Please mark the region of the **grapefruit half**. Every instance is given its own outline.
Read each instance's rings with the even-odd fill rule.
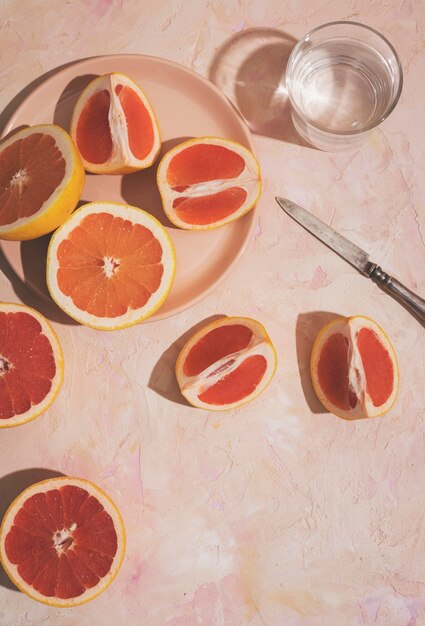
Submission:
[[[25,423],[35,418],[47,409],[55,399],[62,383],[63,375],[63,359],[61,347],[53,329],[47,320],[34,309],[20,304],[8,303],[0,303],[0,428],[15,426]]]
[[[193,335],[182,348],[176,363],[176,376],[182,394],[194,406],[211,410],[233,409],[252,400],[262,392],[270,382],[275,372],[277,361],[276,353],[271,341],[264,328],[258,321],[243,317],[227,317],[208,324]]]
[[[69,315],[82,324],[101,330],[115,330],[136,324],[153,314],[161,305],[170,291],[175,272],[175,252],[171,241],[164,227],[153,217],[141,209],[127,205],[104,202],[96,202],[82,206],[54,233],[49,244],[47,259],[47,286],[54,301]]]
[[[162,200],[164,210],[171,222],[180,228],[192,230],[202,230],[220,227],[244,215],[256,205],[261,192],[261,177],[259,165],[253,154],[242,145],[226,139],[214,137],[203,137],[190,140],[178,145],[165,154],[159,165],[157,173],[157,181]]]
[[[86,170],[98,174],[123,174],[146,168],[152,165],[158,156],[161,146],[159,128],[153,110],[144,93],[129,77],[119,73],[111,73],[99,77],[92,81],[81,94],[74,109],[70,131],[80,153]]]
[[[62,224],[75,208],[81,196],[85,177],[82,163],[74,144],[67,132],[55,125],[45,124],[26,128],[15,133],[0,144],[0,239],[13,240],[25,240],[37,238],[52,231]]]
[[[0,528],[0,558],[5,571],[16,586],[30,597],[43,603],[58,607],[69,607],[82,604],[94,598],[107,588],[117,574],[123,560],[125,551],[125,532],[121,515],[113,502],[99,487],[88,481],[77,478],[59,477],[38,482],[21,493],[8,508]]]
[[[333,414],[346,419],[354,419],[380,416],[390,410],[396,399],[399,383],[399,373],[396,355],[388,337],[379,325],[370,318],[363,316],[354,316],[346,318],[338,318],[324,327],[316,339],[312,350],[310,367],[313,386],[320,401]]]

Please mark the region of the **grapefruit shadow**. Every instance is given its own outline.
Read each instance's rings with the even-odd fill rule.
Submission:
[[[219,319],[226,317],[224,314],[215,314],[194,325],[177,339],[171,345],[161,356],[155,365],[153,369],[148,383],[148,387],[163,397],[177,404],[190,407],[192,406],[184,397],[181,393],[175,374],[175,366],[177,358],[184,344],[199,330],[208,324]]]
[[[70,128],[73,111],[78,99],[83,91],[98,75],[96,74],[85,74],[73,78],[64,89],[58,99],[55,109],[53,122],[69,132]]]
[[[162,142],[160,153],[154,164],[150,167],[140,171],[122,176],[121,185],[121,195],[125,202],[133,206],[139,207],[148,212],[161,222],[162,225],[168,228],[177,228],[168,218],[164,212],[162,202],[157,183],[157,172],[160,161],[165,154],[174,147],[192,138],[191,136],[172,138]]]
[[[30,469],[19,470],[0,478],[0,520],[2,520],[8,508],[15,498],[27,488],[34,484],[43,480],[65,476],[62,473],[44,468],[28,468]],[[21,591],[13,584],[0,563],[0,586],[19,592]]]
[[[285,84],[286,68],[290,54],[297,41],[294,37],[278,29],[262,27],[247,29],[228,39],[217,52],[212,62],[209,74],[209,79],[224,92],[242,115],[251,131],[256,134],[299,145],[312,147],[301,139],[294,127],[291,116],[289,101]]]
[[[327,324],[335,319],[342,317],[341,314],[325,311],[315,311],[298,315],[296,326],[296,346],[297,358],[300,380],[305,399],[312,413],[317,414],[324,414],[329,412],[320,402],[315,392],[311,381],[310,370],[310,359],[313,345],[316,338],[323,327]]]

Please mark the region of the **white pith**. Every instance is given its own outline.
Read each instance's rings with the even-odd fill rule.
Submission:
[[[61,182],[52,194],[32,216],[20,218],[13,222],[0,226],[0,238],[2,233],[18,227],[22,224],[30,225],[34,221],[40,217],[57,199],[61,194],[73,174],[75,167],[74,149],[70,137],[64,130],[57,126],[48,124],[49,125],[39,125],[27,128],[17,132],[0,144],[0,157],[4,149],[19,140],[38,133],[49,135],[53,138],[65,161],[65,171],[64,176]],[[17,185],[21,188],[28,183],[28,173],[24,170],[20,170],[14,174],[8,186]]]
[[[158,168],[157,178],[165,212],[174,224],[184,229],[201,230],[223,225],[246,213],[248,209],[253,207],[258,199],[261,189],[261,181],[258,163],[253,155],[248,149],[241,145],[226,139],[210,137],[203,137],[196,140],[190,140],[171,149],[162,159]],[[234,178],[219,179],[191,185],[181,192],[175,191],[169,184],[167,180],[167,173],[169,165],[174,156],[185,149],[197,144],[220,145],[238,154],[244,159],[245,167],[239,176]],[[178,207],[174,208],[172,203],[178,198],[194,198],[217,193],[233,187],[240,187],[245,189],[247,196],[240,208],[228,216],[211,224],[202,225],[186,223],[177,216]]]
[[[316,381],[316,391],[322,403],[335,414],[350,418],[374,417],[385,413],[394,403],[398,389],[398,369],[396,356],[391,344],[386,336],[375,322],[369,318],[362,316],[355,316],[347,318],[340,318],[331,323],[320,336],[320,347],[324,346],[328,338],[332,335],[339,333],[348,339],[348,348],[347,363],[349,384],[357,398],[356,406],[348,410],[343,410],[336,406],[329,400],[320,387],[320,381]],[[367,392],[365,371],[357,343],[357,336],[361,328],[368,328],[373,331],[389,354],[393,363],[394,371],[393,390],[389,397],[383,405],[375,406],[370,396]],[[312,357],[312,371],[317,371],[318,364],[321,354],[321,349],[313,350]]]
[[[121,565],[125,551],[125,532],[121,516],[113,502],[104,492],[91,482],[77,478],[60,477],[46,480],[33,485],[21,493],[13,502],[4,516],[0,531],[0,560],[9,576],[16,585],[29,596],[38,601],[60,607],[74,606],[85,603],[103,591],[115,577]],[[65,485],[71,485],[80,487],[99,500],[105,510],[112,518],[117,537],[117,550],[108,573],[100,579],[98,585],[87,590],[82,594],[73,599],[61,599],[54,596],[45,596],[36,590],[22,579],[18,572],[18,567],[9,561],[5,549],[5,539],[13,524],[15,516],[26,500],[37,493],[42,493],[62,487]],[[70,528],[59,531],[57,539],[53,533],[52,538],[54,546],[60,555],[61,551],[59,547],[60,541],[69,537],[76,528],[71,524]]]
[[[49,291],[56,303],[68,314],[81,323],[98,329],[105,330],[122,328],[136,323],[147,317],[154,312],[166,297],[173,281],[175,269],[175,255],[173,246],[170,239],[162,225],[152,216],[141,209],[127,205],[100,202],[85,205],[75,211],[70,217],[53,235],[49,244],[47,268],[47,283]],[[161,261],[164,269],[159,288],[151,297],[144,306],[136,309],[130,309],[121,316],[111,317],[97,317],[76,307],[71,297],[66,295],[59,289],[56,276],[59,266],[57,251],[61,242],[68,237],[69,233],[80,224],[81,220],[86,216],[95,213],[108,213],[116,217],[120,217],[136,224],[141,224],[150,230],[161,245],[163,253]],[[105,276],[113,275],[111,259],[104,257],[108,260],[104,267]],[[120,259],[113,259],[118,266]]]
[[[13,303],[6,303],[0,302],[0,312],[25,312],[31,315],[38,320],[41,325],[43,334],[47,337],[52,348],[54,358],[56,366],[56,371],[51,383],[51,389],[44,399],[39,403],[33,405],[25,412],[8,419],[0,419],[0,429],[19,425],[28,421],[43,413],[50,406],[59,390],[62,382],[63,372],[63,361],[62,350],[55,333],[45,318],[34,309],[26,306]],[[13,369],[13,363],[10,363],[6,357],[0,353],[0,367],[2,361],[9,363],[11,369]],[[7,371],[0,371],[0,376],[7,374]]]
[[[186,344],[178,358],[177,371],[178,382],[182,393],[190,403],[196,406],[210,410],[226,410],[246,403],[261,393],[271,380],[276,367],[276,353],[262,325],[248,318],[241,318],[231,317],[212,323],[200,331]],[[247,347],[239,351],[229,354],[217,361],[195,376],[184,375],[183,366],[187,356],[194,345],[204,336],[216,328],[225,325],[244,325],[252,330],[253,335]],[[215,405],[203,402],[199,396],[237,368],[249,357],[254,355],[261,355],[265,357],[267,364],[266,370],[259,384],[253,392],[242,400],[234,403]]]
[[[87,161],[80,155],[87,170],[94,172],[102,172],[106,164],[110,170],[118,169],[124,166],[132,166],[141,169],[153,163],[160,149],[160,139],[159,130],[152,107],[140,87],[126,76],[118,73],[113,73],[98,77],[92,81],[84,91],[77,102],[72,118],[70,134],[78,146],[77,137],[77,128],[80,115],[87,101],[97,92],[107,90],[110,95],[110,105],[108,116],[110,130],[112,141],[112,152],[106,163],[96,164]],[[137,93],[150,115],[154,132],[154,141],[150,153],[143,159],[137,159],[130,148],[127,123],[124,111],[118,96],[114,90],[117,85],[127,86]]]

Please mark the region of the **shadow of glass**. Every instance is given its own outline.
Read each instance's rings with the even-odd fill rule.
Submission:
[[[297,41],[291,36],[277,29],[267,28],[254,28],[239,33],[226,42],[216,53],[210,71],[210,79],[225,93],[240,112],[253,133],[300,145],[307,145],[296,132],[292,121],[285,83],[285,72],[289,56]]]
[[[133,206],[141,208],[148,212],[161,222],[162,225],[169,228],[177,228],[167,217],[163,209],[162,202],[157,183],[157,174],[158,166],[163,156],[172,148],[192,138],[188,136],[186,137],[178,137],[162,142],[160,153],[154,165],[144,170],[123,176],[121,183],[121,194],[124,201]]]
[[[323,327],[334,319],[341,317],[341,315],[335,313],[324,311],[316,311],[298,315],[296,327],[296,345],[297,357],[300,379],[301,384],[305,399],[312,413],[317,414],[323,414],[329,412],[320,402],[315,392],[311,381],[310,370],[310,360],[312,348],[315,340],[318,334]]]
[[[0,520],[2,520],[8,508],[15,498],[27,488],[36,483],[46,479],[64,476],[62,473],[44,468],[29,468],[31,469],[20,470],[7,475],[0,479]],[[19,592],[19,589],[13,584],[0,564],[0,586]]]
[[[225,315],[216,314],[209,317],[194,325],[176,340],[161,356],[154,367],[148,383],[148,387],[163,397],[177,404],[187,406],[191,406],[182,395],[175,376],[175,366],[177,358],[183,346],[192,336],[196,332],[208,324],[216,320],[226,317]]]
[[[54,113],[54,123],[60,126],[69,132],[70,128],[73,111],[77,101],[82,92],[98,75],[94,74],[87,74],[85,75],[77,76],[71,80],[62,92],[57,102]]]

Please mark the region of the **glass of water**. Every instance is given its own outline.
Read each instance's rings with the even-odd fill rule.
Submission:
[[[294,125],[302,138],[317,148],[329,151],[347,150],[357,148],[369,132],[386,119],[396,105],[401,92],[403,79],[402,68],[397,54],[392,45],[379,33],[370,27],[354,22],[339,21],[323,25],[313,30],[302,38],[293,49],[289,58],[286,71],[286,85],[291,106]]]

